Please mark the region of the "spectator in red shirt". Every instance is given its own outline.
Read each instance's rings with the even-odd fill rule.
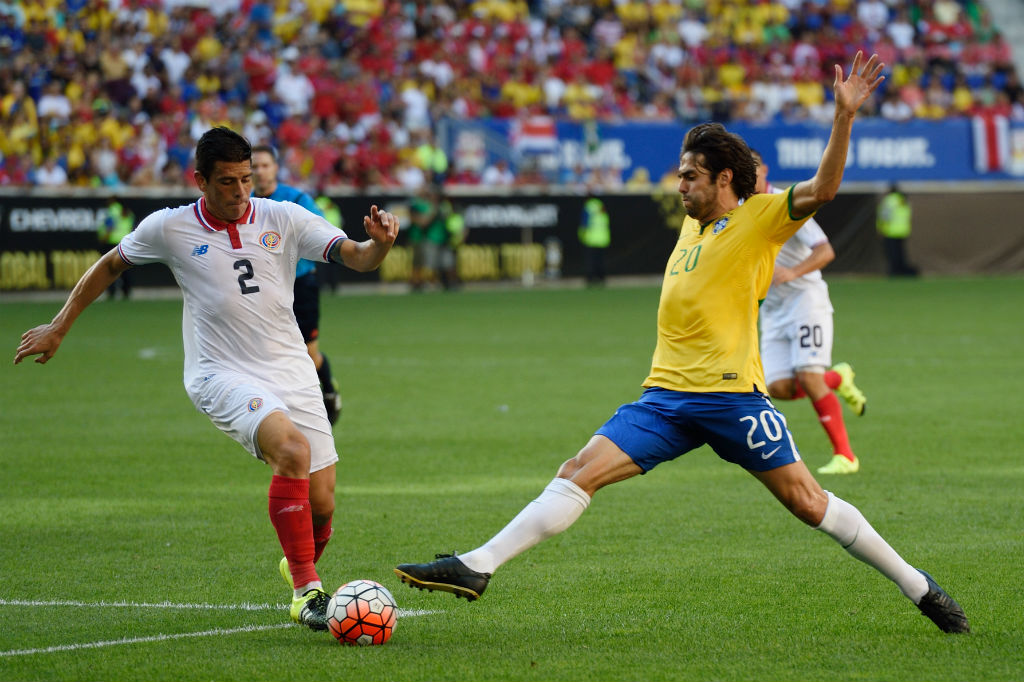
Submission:
[[[308,115],[294,114],[285,119],[278,128],[277,135],[280,146],[297,147],[301,147],[309,140],[316,128]]]

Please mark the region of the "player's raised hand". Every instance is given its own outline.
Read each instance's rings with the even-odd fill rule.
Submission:
[[[14,364],[18,364],[27,357],[39,355],[35,362],[45,364],[56,352],[64,337],[56,331],[52,323],[38,326],[28,331],[23,334],[14,359]]]
[[[835,64],[835,79],[833,87],[834,91],[837,111],[844,111],[853,115],[885,78],[881,74],[885,65],[879,59],[877,54],[872,54],[865,64],[862,51],[858,51],[855,55],[849,77],[844,80],[842,65]]]
[[[399,221],[397,217],[386,211],[379,211],[377,205],[371,206],[370,216],[364,216],[364,228],[368,236],[375,242],[382,244],[390,245],[394,243],[397,237],[399,230]]]

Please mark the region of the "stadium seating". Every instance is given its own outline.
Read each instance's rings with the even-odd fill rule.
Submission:
[[[65,170],[67,185],[110,188],[157,185],[180,187],[191,185],[191,146],[212,125],[231,125],[255,142],[280,146],[286,172],[307,187],[380,185],[395,188],[418,177],[400,170],[418,164],[421,135],[443,118],[548,116],[572,120],[729,121],[827,120],[831,116],[829,73],[833,62],[847,63],[856,49],[878,52],[889,65],[887,82],[865,113],[898,120],[993,114],[1024,120],[1024,93],[1006,41],[978,0],[924,0],[908,3],[873,0],[744,0],[621,0],[591,3],[580,0],[481,0],[439,4],[390,0],[213,3],[184,0],[47,1],[0,5],[0,187],[54,183],[53,161]],[[478,174],[452,171],[446,179],[465,184],[480,183]]]

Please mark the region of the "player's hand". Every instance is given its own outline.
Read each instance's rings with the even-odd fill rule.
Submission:
[[[56,352],[63,339],[63,335],[57,332],[51,323],[35,327],[23,334],[14,359],[14,364],[18,364],[27,357],[39,355],[35,362],[45,364]]]
[[[835,81],[833,87],[835,96],[836,110],[854,114],[885,78],[881,74],[885,65],[879,59],[877,54],[872,54],[865,64],[862,51],[858,51],[855,55],[849,77],[844,81],[842,65],[835,64]]]
[[[791,281],[796,278],[796,274],[793,269],[780,265],[776,265],[773,275],[772,282],[773,285],[782,284]]]
[[[399,221],[397,217],[390,213],[385,211],[379,211],[377,205],[371,206],[370,216],[364,216],[363,224],[367,235],[376,243],[391,246],[395,241],[399,231]]]

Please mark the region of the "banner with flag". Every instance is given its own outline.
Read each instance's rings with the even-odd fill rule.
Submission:
[[[1007,117],[1000,115],[981,115],[972,117],[972,137],[974,153],[974,169],[979,173],[1001,172],[1007,170],[1010,156],[1010,125]]]
[[[557,152],[559,142],[554,118],[549,116],[537,115],[514,121],[510,127],[509,132],[510,143],[514,150],[520,153],[552,153]]]

